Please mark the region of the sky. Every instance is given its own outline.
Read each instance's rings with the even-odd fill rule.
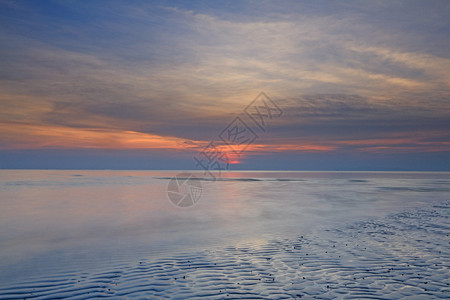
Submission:
[[[0,6],[0,168],[85,169],[165,169],[186,170],[203,168],[194,158],[207,154],[211,147],[227,157],[228,169],[287,170],[321,170],[450,171],[450,5],[448,1],[97,1],[15,1],[1,0]],[[243,121],[244,127],[255,138],[231,140],[229,134],[237,120]],[[264,127],[260,127],[254,110],[263,109]]]

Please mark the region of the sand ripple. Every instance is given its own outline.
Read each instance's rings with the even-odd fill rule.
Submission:
[[[53,299],[58,298],[85,299],[110,297],[119,299],[126,298],[152,299],[159,298],[184,299],[188,298],[207,299],[290,299],[294,298],[313,299],[450,299],[450,203],[442,203],[429,209],[405,212],[384,218],[355,223],[351,226],[329,230],[315,235],[301,236],[292,240],[280,240],[261,245],[252,244],[180,254],[160,259],[144,259],[132,264],[114,267],[94,273],[64,274],[0,287],[0,299]]]

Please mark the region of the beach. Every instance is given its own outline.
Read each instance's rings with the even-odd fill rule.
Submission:
[[[102,297],[152,299],[158,298],[251,299],[430,299],[450,297],[450,198],[450,173],[387,172],[229,172],[216,182],[202,181],[202,197],[196,205],[186,208],[175,207],[166,197],[168,179],[177,172],[157,171],[2,171],[0,172],[2,193],[0,271],[0,299],[40,299],[61,298],[82,299]]]

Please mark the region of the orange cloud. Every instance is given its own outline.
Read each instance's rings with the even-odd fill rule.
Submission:
[[[355,146],[362,145],[395,145],[409,143],[415,143],[416,141],[415,139],[411,138],[393,138],[389,139],[370,139],[350,140],[346,140],[337,142],[340,144],[349,145],[357,145]]]
[[[184,149],[184,139],[172,137],[167,137],[138,132],[133,131],[117,130],[94,129],[61,127],[61,126],[40,125],[18,124],[0,123],[2,128],[0,132],[0,139],[4,141],[2,149],[50,148],[93,148],[128,149]]]
[[[444,146],[390,146],[392,147],[385,146],[363,147],[358,149],[359,151],[377,153],[375,152],[395,153],[418,152],[431,152],[450,151],[450,144]]]
[[[442,133],[424,132],[417,133],[413,133],[415,137],[398,138],[374,139],[351,140],[339,141],[335,143],[345,145],[356,146],[359,151],[370,152],[394,152],[398,153],[405,152],[425,152],[450,151],[450,142],[441,140],[442,141],[428,141],[423,139],[431,137],[442,137]]]
[[[78,149],[82,148],[103,149],[155,149],[188,151],[203,151],[211,141],[189,140],[171,136],[164,136],[128,130],[80,128],[46,125],[38,125],[19,123],[0,122],[0,149]],[[229,164],[241,164],[247,156],[257,155],[263,155],[276,152],[296,151],[301,152],[324,152],[337,150],[346,146],[354,147],[357,151],[368,152],[384,152],[389,153],[450,151],[450,141],[443,140],[442,133],[424,132],[410,133],[407,137],[394,136],[387,138],[351,140],[328,140],[323,142],[307,141],[291,141],[276,140],[277,144],[261,143],[241,146],[220,144],[217,145],[218,150],[226,154]],[[437,138],[437,141],[431,141],[426,138]]]
[[[217,146],[218,150],[226,154],[230,164],[237,164],[242,163],[244,159],[248,156],[253,155],[263,155],[268,153],[288,151],[316,152],[331,151],[337,148],[331,146],[315,144],[303,144],[299,145],[295,144],[252,144],[247,146],[233,145],[231,147],[227,145],[221,145]]]

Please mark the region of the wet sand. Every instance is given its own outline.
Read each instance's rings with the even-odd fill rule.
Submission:
[[[0,299],[42,299],[59,298],[82,299],[111,297],[148,299],[159,298],[184,299],[188,298],[221,299],[290,299],[294,298],[311,299],[449,299],[450,292],[450,202],[443,202],[424,209],[408,210],[385,217],[356,222],[341,228],[334,228],[308,235],[276,240],[261,244],[230,245],[224,248],[213,248],[186,252],[155,259],[143,257],[132,263],[113,266],[92,272],[68,273],[61,272],[50,276],[0,287]]]

